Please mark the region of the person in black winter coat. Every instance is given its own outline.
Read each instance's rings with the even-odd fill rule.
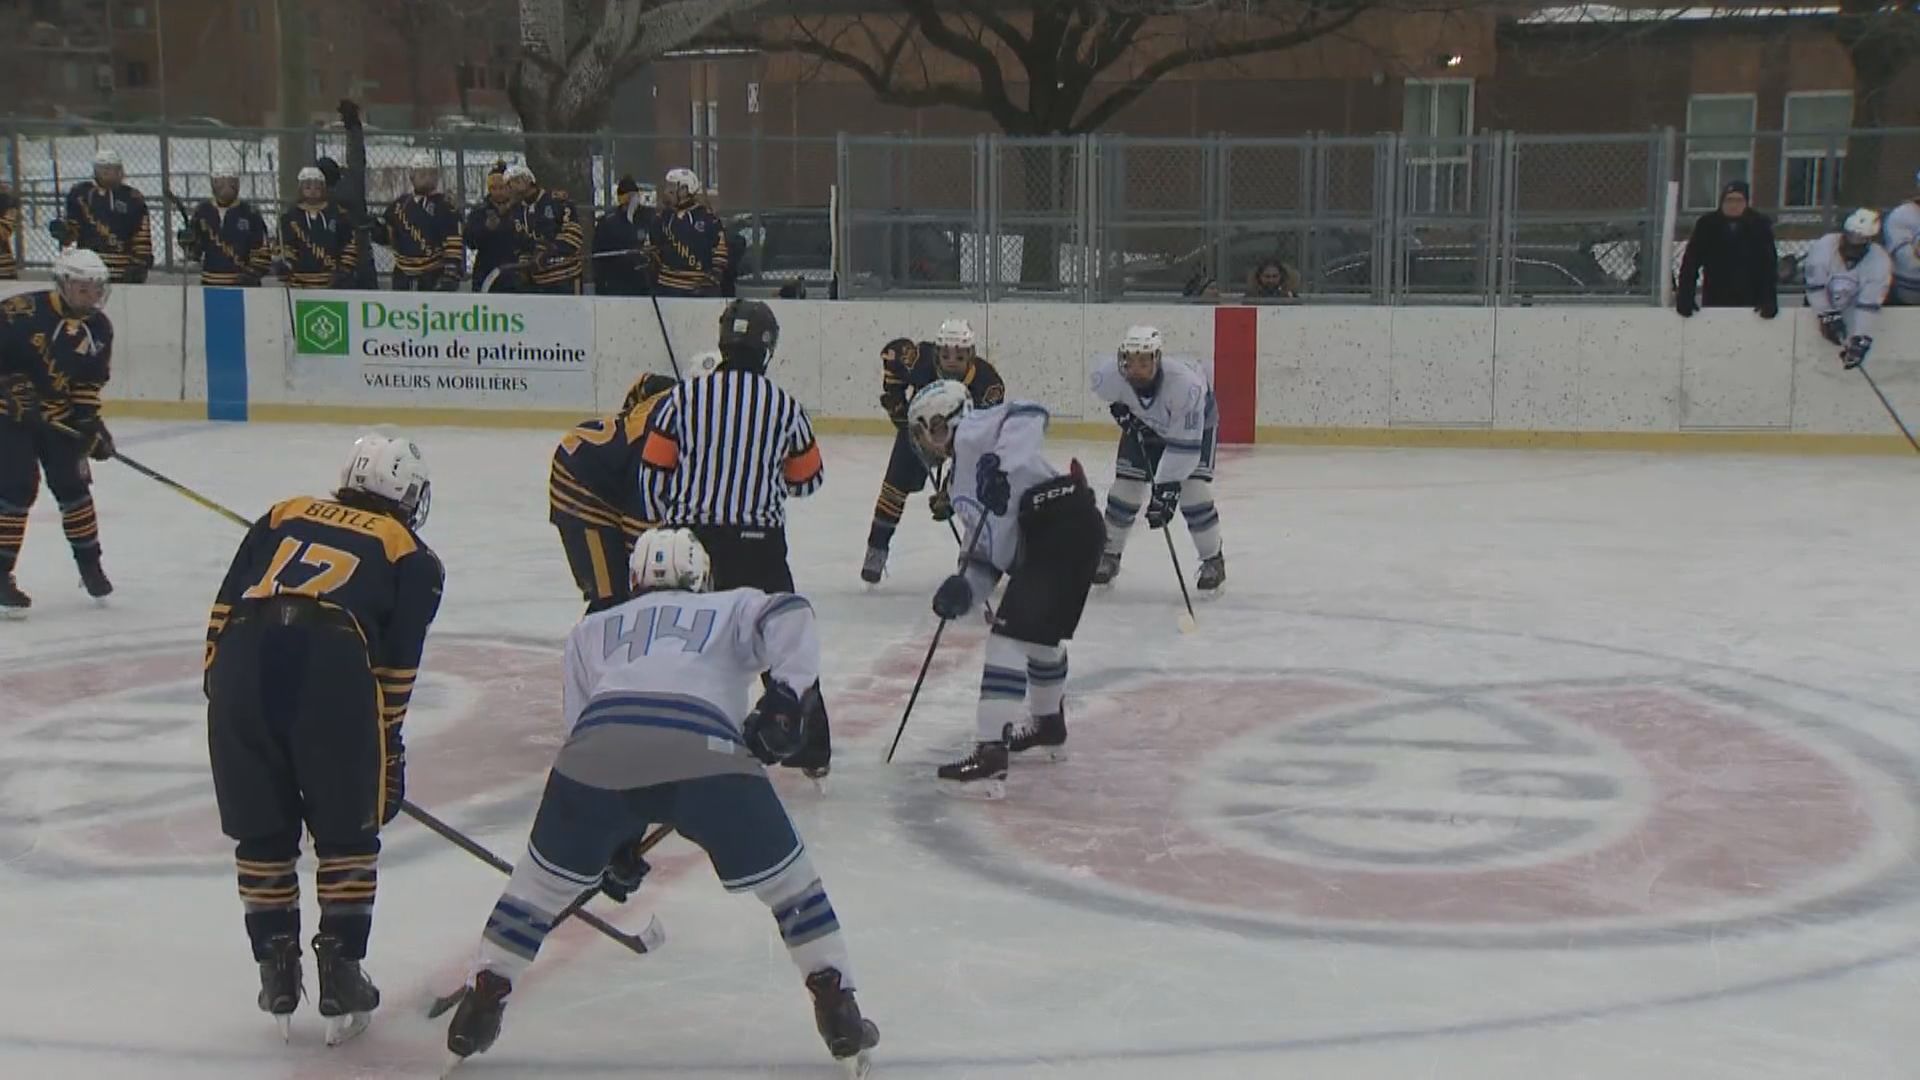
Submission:
[[[1682,317],[1691,317],[1699,307],[1749,307],[1768,320],[1777,316],[1778,259],[1771,219],[1749,207],[1750,189],[1745,181],[1731,181],[1722,191],[1719,209],[1699,217],[1686,248],[1676,288],[1676,309]],[[1704,271],[1705,287],[1698,287],[1698,279]]]
[[[655,211],[647,194],[631,176],[622,176],[616,187],[618,204],[603,213],[596,224],[593,241],[594,255],[592,269],[596,295],[619,296],[642,296],[648,293],[648,259],[646,251]]]

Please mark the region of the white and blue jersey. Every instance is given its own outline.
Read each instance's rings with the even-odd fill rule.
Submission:
[[[1910,200],[1893,209],[1886,217],[1884,228],[1885,245],[1891,258],[1894,288],[1901,303],[1920,306],[1920,202]]]
[[[751,588],[710,593],[654,591],[585,618],[570,635],[565,647],[563,701],[568,733],[553,770],[592,788],[624,790],[714,775],[759,773],[762,767],[742,743],[741,726],[762,671],[801,694],[820,679],[819,643],[811,605],[790,592],[770,595]]]
[[[1870,243],[1862,257],[1850,262],[1841,250],[1842,234],[1832,233],[1819,238],[1809,250],[1802,264],[1809,306],[1819,313],[1838,312],[1843,316],[1849,336],[1872,336],[1874,323],[1891,287],[1893,268],[1888,252],[1877,243]]]
[[[1164,447],[1150,477],[1154,484],[1178,483],[1198,474],[1211,474],[1213,448],[1217,440],[1218,412],[1210,378],[1197,361],[1182,357],[1162,356],[1157,384],[1143,395],[1114,365],[1097,366],[1090,380],[1092,392],[1104,402],[1125,406]]]
[[[970,579],[976,598],[985,598],[1000,575],[1011,571],[1019,554],[1020,538],[1018,516],[1023,497],[1037,486],[1065,475],[1045,458],[1043,451],[1050,415],[1045,408],[1030,402],[1018,401],[973,411],[957,423],[953,436],[951,498],[965,537],[978,535],[970,552],[962,551],[960,571]],[[1006,507],[991,511],[981,502],[980,493],[989,472],[1005,472],[1010,490]]]

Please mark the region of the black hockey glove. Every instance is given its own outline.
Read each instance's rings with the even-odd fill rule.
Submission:
[[[950,496],[946,490],[937,490],[929,497],[929,509],[934,522],[945,522],[953,518],[954,512]]]
[[[1844,348],[1846,344],[1846,329],[1843,315],[1837,311],[1826,311],[1818,314],[1820,332],[1830,343]]]
[[[1154,484],[1150,502],[1145,511],[1146,520],[1150,528],[1156,530],[1166,527],[1171,521],[1178,507],[1182,485],[1177,482]]]
[[[988,453],[980,458],[976,467],[976,493],[985,510],[994,515],[1005,515],[1010,504],[1011,496],[1010,482],[1007,473],[1001,469],[1001,463],[997,454]]]
[[[43,402],[33,384],[23,377],[4,385],[0,385],[0,417],[9,421],[30,426],[40,426],[44,424]]]
[[[1865,361],[1873,343],[1873,338],[1863,335],[1855,335],[1847,343],[1841,355],[1844,368],[1849,370],[1860,367]]]
[[[77,426],[89,457],[96,461],[108,461],[116,455],[116,447],[113,439],[104,422],[97,417]]]
[[[1769,295],[1756,307],[1756,311],[1763,320],[1774,320],[1778,314],[1778,304],[1777,297]]]
[[[799,696],[790,688],[781,683],[770,681],[765,691],[742,725],[743,741],[751,753],[764,764],[773,765],[786,761],[802,749],[806,741],[804,710]]]
[[[636,838],[631,842],[621,845],[603,872],[600,887],[602,893],[617,903],[624,903],[639,887],[651,868],[645,859],[636,853],[636,848],[642,838]]]
[[[937,616],[946,620],[959,619],[973,607],[973,593],[972,586],[963,575],[955,574],[947,578],[937,590],[932,603],[932,609]]]
[[[1110,412],[1123,434],[1130,433],[1137,430],[1140,426],[1139,420],[1131,408],[1124,404],[1116,402],[1110,405]]]
[[[57,244],[65,245],[67,241],[69,230],[67,222],[60,218],[55,218],[48,223],[48,233]]]
[[[1696,304],[1693,295],[1687,292],[1682,292],[1676,298],[1675,310],[1683,318],[1690,318],[1696,313]]]

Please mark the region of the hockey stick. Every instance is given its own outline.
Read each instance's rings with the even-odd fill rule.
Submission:
[[[403,798],[400,809],[416,821],[468,853],[502,873],[511,876],[514,867],[486,848],[410,801]],[[628,934],[588,911],[576,910],[576,916],[579,920],[637,954],[643,955],[650,951],[649,936],[657,928],[654,922],[637,934]]]
[[[177,493],[245,528],[251,528],[252,523],[234,511],[153,469],[146,466],[116,450],[112,454],[113,459],[141,474],[171,489]],[[76,439],[86,438],[81,432],[65,424],[54,422],[49,425],[55,431]]]
[[[942,618],[936,628],[893,739],[883,760],[883,764],[890,764],[894,757],[922,688],[929,672],[930,666],[946,627],[952,620]],[[971,558],[981,535],[985,532],[987,515],[983,506],[981,517],[964,552],[965,558]]]
[[[465,983],[451,992],[435,998],[430,1004],[427,1013],[429,1019],[437,1018],[458,1005],[469,989]],[[580,910],[587,903],[602,892],[601,886],[597,885],[582,892],[555,916],[550,928],[556,928]],[[663,825],[645,836],[632,850],[636,858],[643,857],[675,830],[673,826]],[[663,934],[646,941],[647,953],[656,950],[664,940]],[[655,918],[640,935],[643,939],[659,925]]]
[[[1920,442],[1905,423],[1889,400],[1879,387],[1863,363],[1854,368],[1866,379],[1867,383],[1916,453],[1920,453]]]
[[[665,346],[667,352],[677,380],[685,381],[678,364],[665,321],[657,293],[657,287],[649,289],[649,295]]]
[[[1177,553],[1170,521],[1160,529],[1165,537],[1169,554],[1186,610],[1183,618],[1178,625],[1182,634],[1192,633],[1197,627],[1197,620]],[[1150,460],[1143,437],[1137,428],[1133,434],[1143,462]]]

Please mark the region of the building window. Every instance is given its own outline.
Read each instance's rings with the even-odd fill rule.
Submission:
[[[259,29],[259,12],[254,3],[242,3],[239,12],[239,20],[242,31],[250,34],[257,33]]]
[[[150,84],[149,68],[144,61],[129,61],[126,65],[126,87],[131,88],[143,88]]]
[[[1784,208],[1815,208],[1833,205],[1837,200],[1847,153],[1847,139],[1844,134],[1851,122],[1853,101],[1849,91],[1788,94],[1786,99],[1780,205]]]
[[[1403,109],[1403,134],[1407,139],[1407,173],[1409,208],[1415,213],[1466,212],[1471,208],[1471,158],[1469,138],[1473,128],[1474,88],[1473,79],[1437,79],[1433,80],[1406,80]]]
[[[695,100],[691,104],[692,139],[689,167],[699,173],[702,184],[708,192],[718,191],[719,183],[719,145],[718,138],[719,102]]]
[[[308,85],[307,89],[309,94],[317,97],[324,94],[323,80],[320,71],[310,71],[307,78]]]
[[[1756,104],[1755,95],[1696,95],[1689,99],[1688,112],[1685,193],[1686,210],[1710,211],[1718,206],[1721,191],[1726,184],[1736,180],[1751,181]]]

